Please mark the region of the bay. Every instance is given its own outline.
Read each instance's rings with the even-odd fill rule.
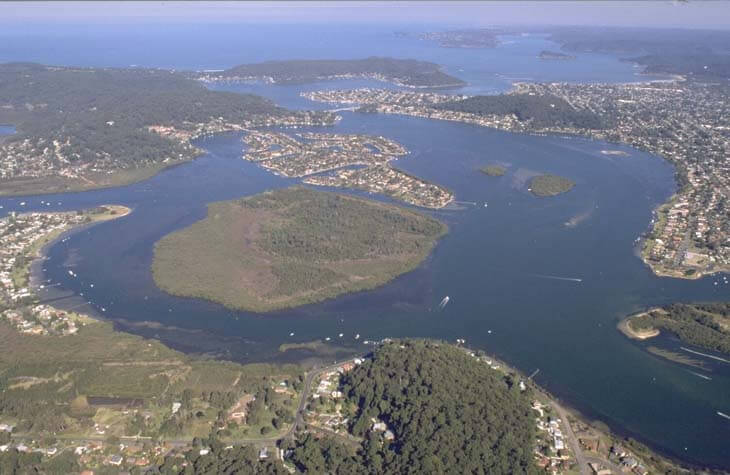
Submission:
[[[632,311],[673,301],[728,300],[728,286],[715,286],[713,277],[690,281],[655,277],[634,253],[635,240],[649,225],[652,210],[674,192],[673,169],[662,159],[627,148],[582,139],[518,135],[469,125],[405,117],[344,113],[342,121],[327,132],[377,134],[397,140],[412,152],[396,164],[414,174],[450,187],[460,202],[459,208],[432,213],[449,224],[450,231],[423,266],[378,289],[292,310],[263,315],[231,311],[213,303],[169,296],[155,288],[149,269],[154,242],[166,234],[203,218],[207,203],[246,196],[270,189],[297,184],[300,180],[280,178],[242,159],[241,134],[226,134],[198,141],[208,155],[132,186],[83,193],[0,199],[0,216],[12,211],[76,209],[115,202],[135,208],[131,215],[84,230],[51,247],[41,269],[45,278],[61,284],[46,298],[58,298],[57,304],[95,312],[114,321],[118,328],[159,339],[179,349],[243,361],[287,361],[310,357],[305,352],[278,352],[280,344],[331,338],[342,348],[330,359],[367,348],[362,341],[393,337],[465,338],[470,346],[487,350],[528,373],[539,368],[538,382],[591,417],[602,420],[622,434],[633,435],[668,454],[697,463],[730,467],[725,441],[730,437],[730,425],[715,412],[728,410],[730,387],[729,365],[709,361],[712,381],[697,378],[686,367],[655,357],[614,330],[618,320]],[[357,57],[380,55],[426,59],[445,65],[448,72],[469,80],[465,93],[490,93],[506,90],[514,80],[543,80],[627,82],[637,80],[636,69],[612,56],[580,55],[576,61],[538,61],[537,52],[557,47],[540,37],[513,37],[494,50],[452,50],[414,39],[394,38],[391,30],[370,27],[355,31],[319,26],[297,26],[285,31],[271,26],[207,29],[191,26],[151,30],[121,25],[80,30],[65,26],[27,32],[1,32],[0,59],[92,66],[153,66],[212,70],[241,62],[302,57]],[[326,107],[299,98],[300,91],[320,88],[374,86],[372,81],[340,81],[332,83],[298,86],[234,85],[225,89],[262,94],[283,105],[297,108]],[[574,191],[551,199],[539,199],[526,192],[525,179],[534,173],[556,173],[577,182]],[[488,178],[476,170],[495,160],[509,165],[506,177]],[[677,350],[679,342],[666,336],[650,344]],[[626,150],[628,157],[601,155],[605,148]],[[436,306],[446,294],[451,302],[441,311]],[[266,37],[266,47],[250,47]],[[99,46],[88,51],[89,37]],[[565,226],[574,217],[578,224]]]

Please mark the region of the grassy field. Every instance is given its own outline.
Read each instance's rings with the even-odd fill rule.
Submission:
[[[18,424],[17,432],[32,434],[54,433],[58,438],[93,436],[110,436],[139,435],[166,438],[181,438],[208,435],[221,410],[225,410],[228,401],[271,387],[280,380],[295,380],[302,372],[297,365],[274,366],[262,364],[243,365],[188,356],[170,349],[159,342],[115,331],[109,323],[89,321],[73,336],[43,336],[22,334],[4,323],[0,323],[0,343],[4,349],[0,356],[0,421]],[[100,407],[89,404],[87,398],[92,396],[141,399],[140,407]],[[188,401],[174,416],[171,410],[173,401],[185,402],[187,397]]]
[[[447,230],[445,225],[424,215],[394,206],[341,195],[296,187],[265,193],[240,200],[210,204],[206,219],[165,237],[156,244],[152,268],[155,281],[160,288],[175,295],[204,298],[235,308],[263,312],[316,302],[345,293],[373,288],[415,268],[426,258],[437,241]]]
[[[567,178],[555,175],[537,175],[530,181],[529,190],[535,195],[541,197],[546,197],[558,195],[570,191],[575,186],[575,182]]]

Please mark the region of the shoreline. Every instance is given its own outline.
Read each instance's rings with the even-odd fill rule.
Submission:
[[[655,328],[644,330],[636,330],[630,327],[630,321],[634,318],[643,316],[653,311],[659,310],[659,307],[654,307],[641,312],[632,314],[622,319],[617,325],[617,329],[628,338],[634,340],[643,341],[660,335],[660,330]]]
[[[404,212],[417,215],[421,218],[433,220],[439,224],[440,230],[426,246],[410,254],[408,259],[400,264],[398,268],[368,278],[369,282],[355,281],[340,282],[315,289],[308,295],[295,294],[274,300],[267,300],[262,296],[252,296],[255,302],[244,303],[221,299],[220,295],[209,290],[190,292],[185,289],[181,289],[177,282],[170,283],[169,277],[160,277],[159,273],[158,244],[175,233],[187,231],[193,226],[211,219],[211,209],[210,204],[204,218],[186,227],[164,236],[154,244],[153,258],[150,267],[154,283],[162,292],[179,297],[200,299],[220,305],[230,310],[254,313],[263,316],[274,315],[279,312],[303,307],[358,293],[369,291],[386,285],[397,278],[413,271],[424,265],[431,259],[434,250],[449,231],[448,225],[440,220],[399,205],[371,199],[350,194],[340,194],[336,192],[318,190],[307,187],[302,187],[313,193],[344,196],[359,203],[364,203],[379,210]],[[230,204],[231,200],[218,203]],[[282,188],[287,191],[292,188]],[[258,196],[253,195],[244,199]]]
[[[40,303],[49,298],[52,300],[45,304],[59,311],[68,311],[53,304],[58,300],[50,296],[43,299],[38,294],[41,283],[46,279],[42,268],[43,262],[47,259],[47,255],[50,248],[62,240],[70,236],[101,223],[114,220],[128,215],[132,213],[134,209],[121,205],[99,205],[117,213],[115,214],[109,214],[87,223],[71,227],[60,232],[43,243],[35,252],[32,260],[28,265],[27,277],[28,281],[28,286]],[[73,312],[80,316],[102,322],[107,322],[111,320],[98,313],[91,306],[91,311],[87,310],[80,312]],[[65,296],[64,300],[77,304],[81,304],[87,302],[75,294]],[[52,214],[52,212],[46,214]]]
[[[592,416],[590,410],[584,407],[579,403],[558,397],[548,389],[550,383],[543,385],[531,380],[523,372],[492,353],[486,353],[495,365],[500,365],[507,370],[513,372],[526,380],[532,381],[536,391],[560,407],[575,420],[602,432],[607,437],[621,440],[628,437],[632,438],[655,454],[683,467],[699,467],[694,462],[676,457],[671,451],[664,451],[649,442],[642,439],[640,435],[625,430],[603,420],[597,415]],[[67,229],[43,245],[39,252],[40,256],[31,262],[31,267],[38,265],[36,271],[40,271],[40,265],[44,259],[49,248],[63,238],[82,231],[94,225],[130,214],[134,210],[121,206],[114,206],[113,210],[124,208],[125,212],[108,219],[102,219]],[[110,322],[114,325],[114,320],[85,311],[80,314],[99,322]],[[597,421],[603,422],[609,430],[598,428],[593,424]],[[133,335],[137,334],[115,328],[111,331]],[[185,354],[195,356],[195,352],[190,352],[182,350],[175,350]],[[161,340],[154,338],[166,347],[171,348]],[[477,352],[468,347],[463,346],[464,350]],[[226,361],[226,359],[215,357],[216,361]],[[633,317],[641,314],[633,314],[627,318]]]
[[[140,175],[125,179],[123,177],[118,183],[103,183],[91,185],[85,184],[71,185],[67,188],[60,190],[52,190],[46,189],[43,191],[18,191],[0,192],[0,198],[10,198],[29,197],[56,194],[60,195],[64,194],[90,192],[116,188],[120,188],[136,184],[150,179],[167,170],[190,163],[198,158],[203,154],[199,154],[189,159],[178,160],[158,166],[148,167],[139,170],[144,170]]]

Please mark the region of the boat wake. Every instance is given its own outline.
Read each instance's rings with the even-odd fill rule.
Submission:
[[[730,364],[730,360],[720,357],[703,353],[689,349],[684,347],[679,347],[683,350],[690,353],[706,357]]]
[[[712,379],[713,378],[694,372],[690,371],[688,372],[700,378],[711,381]]]
[[[581,278],[567,277],[551,275],[535,274],[530,274],[531,276],[539,278],[555,280],[567,281],[576,282],[581,282],[584,280]]]

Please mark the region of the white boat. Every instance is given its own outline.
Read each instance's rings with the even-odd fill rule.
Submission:
[[[718,411],[717,410],[717,414],[722,417],[730,420],[730,416],[722,412]]]
[[[449,296],[445,296],[442,300],[439,305],[439,308],[442,309],[448,304],[450,300]]]

